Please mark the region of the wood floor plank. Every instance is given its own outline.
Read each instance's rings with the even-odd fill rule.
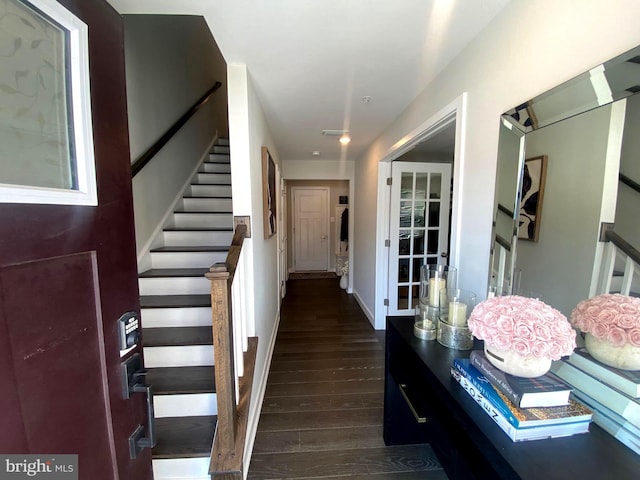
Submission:
[[[378,367],[379,368],[343,369],[310,370],[290,372],[271,372],[269,378],[270,384],[297,383],[322,382],[337,381],[360,381],[380,379],[384,379],[384,368]]]
[[[271,381],[271,375],[275,373],[286,372],[297,372],[317,370],[336,369],[342,369],[346,370],[353,369],[384,368],[384,359],[377,355],[367,358],[360,358],[350,359],[347,364],[343,358],[323,359],[314,358],[303,360],[273,360],[270,367],[270,376],[269,380]]]
[[[383,420],[383,412],[381,408],[363,408],[361,409],[336,410],[301,412],[273,413],[266,413],[260,416],[259,425],[259,430],[263,432],[270,431],[278,431],[308,429],[321,429],[341,427],[353,427],[381,425]]]
[[[313,382],[293,384],[267,384],[265,397],[305,395],[337,394],[358,393],[366,393],[383,392],[383,379],[370,380],[347,382]]]
[[[248,478],[252,480],[307,478],[323,478],[329,476],[347,476],[351,478],[357,475],[369,475],[373,473],[402,472],[425,472],[442,469],[435,454],[429,446],[423,445],[412,446],[386,447],[340,450],[333,450],[318,452],[303,452],[272,454],[257,454],[252,457],[252,465]]]
[[[267,453],[313,451],[362,448],[384,447],[384,442],[382,438],[382,425],[360,427],[286,431],[272,432],[257,432],[253,453]]]
[[[325,395],[317,395],[266,397],[263,402],[262,413],[277,413],[311,411],[342,410],[360,408],[383,408],[383,395],[379,392],[365,393],[334,395],[329,394]]]

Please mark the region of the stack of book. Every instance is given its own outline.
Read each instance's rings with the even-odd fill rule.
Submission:
[[[625,371],[608,366],[598,361],[589,355],[584,348],[576,350],[566,361],[553,362],[551,370],[568,383],[574,387],[574,395],[593,410],[593,421],[602,428],[636,453],[640,454],[640,371]]]
[[[469,359],[455,359],[451,371],[453,377],[513,441],[524,441],[567,436],[587,432],[592,418],[592,411],[571,397],[571,387],[551,373],[534,379],[525,379],[505,374],[491,364],[481,351],[473,351]]]

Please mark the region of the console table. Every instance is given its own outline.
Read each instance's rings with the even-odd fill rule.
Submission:
[[[640,473],[640,457],[592,422],[589,433],[567,437],[514,443],[449,374],[454,358],[468,358],[470,351],[457,351],[443,347],[436,341],[424,341],[413,336],[413,317],[388,317],[386,336],[384,427],[384,440],[387,445],[430,443],[450,479],[482,479],[571,480],[636,479]],[[478,342],[474,348],[482,348]]]

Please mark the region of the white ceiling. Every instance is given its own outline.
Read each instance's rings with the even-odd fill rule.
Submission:
[[[417,95],[491,20],[511,0],[153,0],[108,0],[121,14],[191,14],[204,16],[227,63],[245,63],[264,110],[280,160],[329,159],[357,159],[368,145],[400,114]],[[324,137],[321,132],[325,129],[349,130],[352,140],[346,148],[340,146],[336,137]],[[322,152],[320,157],[311,156],[313,149]],[[361,101],[364,96],[372,97],[369,103]]]

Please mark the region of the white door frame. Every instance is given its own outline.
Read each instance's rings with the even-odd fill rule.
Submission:
[[[418,144],[433,136],[455,121],[455,138],[453,180],[452,216],[450,229],[451,237],[451,243],[449,253],[449,263],[458,267],[460,254],[460,241],[463,181],[465,154],[465,145],[467,93],[464,93],[393,145],[380,161],[378,171],[378,194],[377,203],[378,219],[376,227],[376,261],[374,329],[385,329],[388,307],[384,304],[387,298],[388,284],[389,247],[384,244],[389,238],[389,231],[391,196],[391,188],[387,184],[387,180],[391,175],[391,162],[398,158]]]
[[[292,198],[292,207],[293,235],[291,244],[292,248],[292,258],[294,267],[294,271],[298,271],[297,267],[296,236],[297,232],[295,232],[296,219],[297,215],[296,200],[296,192],[299,190],[320,190],[325,192],[326,198],[326,216],[324,220],[327,237],[326,247],[327,251],[327,269],[329,268],[330,262],[331,245],[330,230],[330,188],[321,186],[295,186],[291,188]]]

